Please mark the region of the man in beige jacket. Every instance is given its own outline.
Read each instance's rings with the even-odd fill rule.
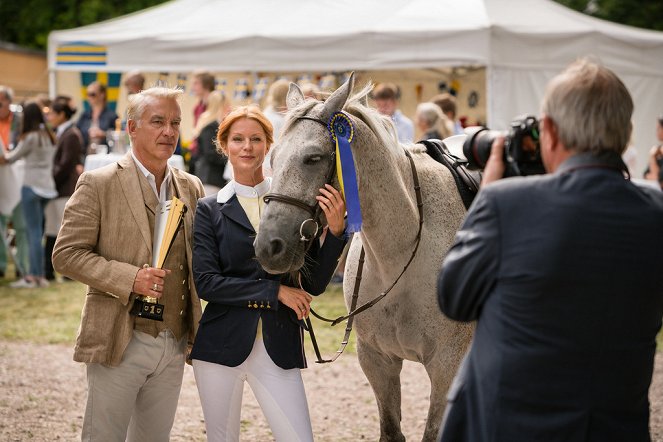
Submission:
[[[167,162],[174,152],[178,140],[181,112],[178,102],[181,90],[155,87],[130,96],[127,129],[132,142],[132,150],[118,162],[82,175],[66,207],[62,225],[53,252],[53,267],[64,275],[87,284],[87,293],[73,359],[87,364],[88,396],[82,431],[82,440],[125,441],[168,441],[179,397],[187,348],[192,345],[201,311],[191,274],[191,249],[194,212],[198,198],[204,195],[203,186],[198,178],[168,166]],[[162,270],[151,267],[153,234],[157,205],[171,199],[174,195],[182,200],[188,209]],[[164,307],[163,322],[134,316],[130,312],[137,295],[156,297]]]

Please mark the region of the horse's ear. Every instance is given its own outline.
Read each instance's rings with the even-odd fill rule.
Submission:
[[[295,83],[291,81],[289,88],[286,99],[286,104],[288,109],[291,110],[293,109],[305,101],[304,95],[299,86]]]
[[[329,118],[333,113],[342,110],[354,86],[354,71],[353,71],[346,82],[335,91],[325,100],[323,114],[324,118]]]

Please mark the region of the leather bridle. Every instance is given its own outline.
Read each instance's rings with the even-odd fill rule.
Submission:
[[[299,231],[300,237],[300,241],[306,243],[305,251],[308,251],[312,243],[312,240],[322,233],[322,224],[321,220],[322,210],[320,206],[316,201],[312,206],[303,201],[283,194],[273,193],[269,192],[262,198],[267,205],[271,201],[276,201],[295,206],[309,213],[311,217],[304,220],[300,226]],[[327,174],[325,184],[331,184],[334,174],[336,163],[336,154],[333,150],[330,155],[330,168]],[[296,120],[307,120],[314,121],[328,128],[328,125],[320,119],[308,116],[300,116]]]
[[[306,328],[309,332],[317,359],[316,363],[327,363],[335,361],[343,352],[347,345],[352,330],[354,317],[358,314],[375,305],[389,293],[398,282],[413,261],[420,244],[423,224],[423,204],[419,179],[415,164],[409,151],[405,150],[405,154],[409,161],[411,168],[419,218],[419,222],[415,246],[409,259],[399,275],[389,287],[372,300],[358,307],[357,304],[365,256],[363,244],[361,249],[349,314],[333,319],[329,319],[317,314],[311,307],[310,312],[321,321],[328,322],[333,326],[347,319],[347,324],[344,337],[339,348],[331,359],[322,359],[317,343],[310,318],[306,318]],[[311,214],[311,218],[305,219],[299,227],[300,241],[307,243],[305,253],[309,249],[313,241],[321,231],[321,223],[320,218],[322,210],[319,204],[310,205],[298,199],[286,195],[274,193],[268,193],[263,198],[265,202],[276,201],[295,206],[304,210]],[[336,158],[335,151],[332,151],[330,169],[326,178],[326,183],[330,185],[334,175]],[[309,120],[314,121],[328,128],[327,124],[319,118],[307,116],[300,116],[296,120]]]

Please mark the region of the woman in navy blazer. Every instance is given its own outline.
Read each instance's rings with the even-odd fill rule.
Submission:
[[[253,244],[264,203],[261,198],[269,191],[271,180],[263,177],[262,162],[272,142],[272,126],[257,106],[244,106],[230,113],[222,123],[217,134],[218,145],[233,166],[234,178],[216,195],[199,199],[194,226],[193,270],[198,296],[208,302],[202,317],[191,356],[206,423],[208,441],[238,440],[243,386],[245,380],[249,383],[264,413],[277,440],[313,440],[309,415],[300,369],[306,367],[303,343],[302,321],[309,313],[312,296],[323,292],[332,276],[345,243],[343,238],[345,205],[339,193],[330,186],[322,190],[318,198],[329,223],[329,229],[322,246],[315,240],[306,261],[314,264],[301,278],[301,286],[288,275],[269,275],[256,260]]]

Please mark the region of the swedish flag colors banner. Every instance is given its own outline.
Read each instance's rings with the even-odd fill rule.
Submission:
[[[107,106],[114,111],[116,111],[117,101],[119,97],[121,78],[121,73],[99,72],[81,72],[81,96],[85,110],[89,110],[89,104],[87,101],[87,86],[92,82],[97,81],[106,86],[107,90]]]
[[[103,66],[107,64],[107,47],[102,45],[95,44],[87,42],[71,42],[58,46],[56,56],[56,65],[64,66],[69,65],[94,66]]]
[[[235,88],[233,97],[234,101],[241,101],[249,97],[250,93],[247,79],[241,78],[235,81]]]
[[[253,101],[257,103],[264,97],[266,92],[269,81],[268,77],[261,77],[256,80],[254,84],[253,97]]]

